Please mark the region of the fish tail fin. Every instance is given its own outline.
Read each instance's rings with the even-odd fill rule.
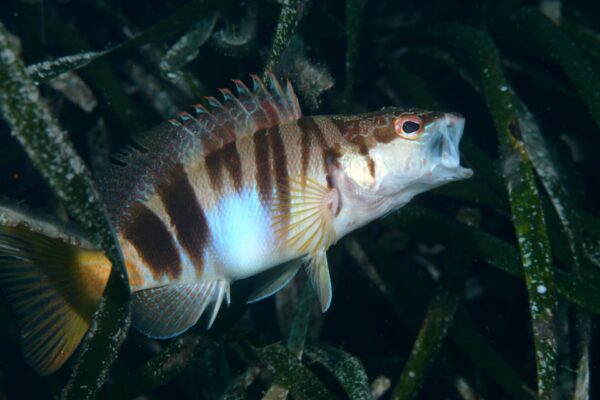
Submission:
[[[40,375],[47,375],[59,369],[75,350],[90,327],[90,323],[106,285],[111,267],[110,261],[100,251],[83,249],[60,239],[50,237],[33,231],[22,225],[16,226],[0,226],[0,286],[12,308],[21,330],[21,344],[24,356],[29,365]]]

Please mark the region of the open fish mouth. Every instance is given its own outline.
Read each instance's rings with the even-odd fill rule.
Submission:
[[[434,179],[440,182],[446,182],[460,180],[470,178],[473,174],[473,170],[460,166],[460,159],[459,144],[463,134],[465,120],[460,114],[452,113],[447,113],[444,118],[438,122],[439,126],[438,128],[439,136],[431,143],[430,152],[432,159],[437,161],[431,172]]]

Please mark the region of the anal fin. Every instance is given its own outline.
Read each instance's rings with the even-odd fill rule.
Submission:
[[[136,328],[149,337],[164,339],[179,335],[195,325],[208,306],[213,303],[212,311],[209,322],[209,329],[214,321],[224,298],[229,304],[229,283],[223,280],[214,280],[188,284],[172,284],[160,287],[138,291],[133,294],[132,303],[132,322]]]

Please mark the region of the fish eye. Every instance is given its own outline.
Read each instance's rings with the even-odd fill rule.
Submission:
[[[419,130],[420,126],[419,124],[413,121],[405,121],[402,126],[404,133],[413,133]]]
[[[403,116],[396,119],[394,123],[395,132],[404,139],[413,140],[417,139],[423,131],[422,127],[423,127],[422,121],[419,117],[415,116]]]

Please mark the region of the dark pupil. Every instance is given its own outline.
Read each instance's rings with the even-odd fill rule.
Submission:
[[[415,122],[411,121],[407,121],[403,123],[402,127],[404,132],[407,133],[411,133],[416,132],[419,128],[419,124]]]

